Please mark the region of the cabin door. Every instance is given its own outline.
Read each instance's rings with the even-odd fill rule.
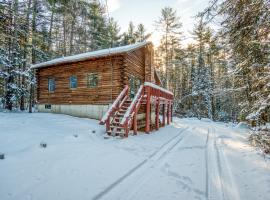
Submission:
[[[136,76],[130,75],[129,78],[129,89],[130,87],[129,94],[129,95],[132,100],[135,96],[141,84],[141,80],[140,79],[135,77]]]

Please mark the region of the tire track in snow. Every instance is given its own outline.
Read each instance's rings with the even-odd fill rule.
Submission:
[[[232,171],[227,160],[226,156],[223,151],[221,147],[221,141],[223,139],[219,138],[217,140],[216,129],[214,128],[215,140],[214,146],[215,144],[215,149],[217,156],[218,166],[221,179],[221,184],[223,191],[223,199],[228,200],[232,200],[230,199],[236,200],[240,200],[240,198],[232,173]],[[217,147],[219,147],[220,145],[220,148]]]
[[[224,200],[224,196],[223,192],[222,181],[220,171],[220,166],[216,149],[215,148],[215,137],[214,133],[213,128],[208,128],[208,135],[206,150],[206,159],[205,157],[206,163],[206,195],[208,200]]]
[[[209,135],[209,127],[207,131],[207,136],[205,146],[205,168],[206,172],[205,177],[206,182],[205,187],[205,193],[207,200],[209,196],[208,192],[209,188],[209,173],[208,158],[208,151]]]
[[[220,142],[221,138],[217,138],[216,130],[213,126],[211,129],[208,129],[208,136],[206,152],[206,177],[208,176],[210,178],[206,178],[206,194],[208,200],[238,200],[240,199],[235,182],[233,179],[231,170],[229,164],[223,151],[220,147]]]
[[[102,191],[96,195],[91,199],[96,200],[97,200],[101,199],[114,190],[114,189],[117,190],[117,187],[125,181],[127,182],[130,180],[126,180],[136,173],[139,173],[140,170],[151,170],[153,164],[157,163],[163,158],[183,140],[186,135],[184,135],[184,132],[189,128],[184,128],[175,136],[174,136],[162,145],[153,153],[137,165],[134,167],[121,177],[107,187]],[[141,169],[144,167],[146,169]],[[110,197],[107,199],[111,199]]]

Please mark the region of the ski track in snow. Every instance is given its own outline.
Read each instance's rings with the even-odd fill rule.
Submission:
[[[136,184],[134,183],[134,179],[141,180],[139,181],[143,183],[146,180],[149,175],[145,176],[141,179],[137,176],[141,174],[141,173],[145,174],[149,173],[156,164],[157,164],[168,155],[168,153],[174,149],[183,139],[183,138],[187,136],[183,134],[186,132],[187,128],[185,128],[179,132],[180,133],[170,139],[162,145],[153,153],[147,158],[141,162],[133,168],[120,178],[114,182],[106,188],[101,192],[96,195],[93,199],[94,200],[105,199],[115,199],[110,195],[115,195],[116,197],[123,196],[125,197],[122,199],[128,199],[127,194],[137,189],[135,189],[132,185],[131,185],[123,191],[123,186],[124,184],[126,188],[128,186],[127,185],[132,183],[134,185],[139,185],[136,180]],[[112,194],[112,190],[116,190],[117,194]],[[129,189],[133,189],[130,192]],[[119,191],[117,191],[118,188]]]

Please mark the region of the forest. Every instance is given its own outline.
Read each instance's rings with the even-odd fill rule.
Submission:
[[[190,117],[207,118],[217,121],[251,121],[256,124],[270,122],[270,0],[210,0],[208,6],[195,15],[196,22],[192,31],[193,41],[188,44],[183,44],[182,22],[175,7],[164,7],[154,22],[156,29],[160,34],[161,38],[159,45],[155,47],[155,63],[164,87],[174,92],[174,114],[178,116]],[[107,5],[97,0],[0,0],[0,106],[4,109],[28,110],[32,113],[32,108],[35,104],[35,77],[30,68],[31,64],[37,63],[64,56],[72,55],[107,48],[131,44],[151,39],[151,34],[143,23],[136,25],[131,21],[128,26],[128,30],[122,31],[116,20],[110,17]],[[219,28],[212,28],[214,23]]]

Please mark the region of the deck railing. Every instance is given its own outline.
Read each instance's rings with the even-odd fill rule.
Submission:
[[[137,113],[140,107],[142,101],[145,96],[146,98],[146,132],[150,130],[149,126],[150,110],[150,104],[151,96],[156,97],[158,100],[158,106],[161,101],[168,101],[168,110],[171,110],[171,105],[173,98],[173,93],[163,88],[152,83],[146,82],[145,81],[144,85],[141,85],[137,93],[120,123],[121,126],[124,127],[126,134],[128,133],[131,127],[132,121],[134,121],[133,126],[134,132],[136,135],[137,131]],[[168,113],[167,111],[168,115],[170,115],[169,111]],[[169,120],[170,116],[168,116]]]

